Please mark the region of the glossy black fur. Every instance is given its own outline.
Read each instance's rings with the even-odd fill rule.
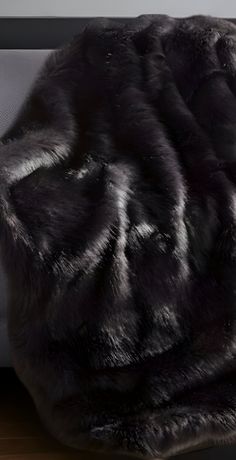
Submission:
[[[93,449],[114,449],[154,457],[167,457],[182,450],[206,442],[216,443],[233,440],[236,428],[236,81],[236,28],[230,22],[204,17],[173,19],[163,16],[144,16],[120,26],[107,20],[94,21],[67,46],[51,55],[17,121],[4,138],[0,147],[1,248],[9,284],[9,329],[13,359],[18,374],[30,392],[41,416],[51,433],[68,445]]]

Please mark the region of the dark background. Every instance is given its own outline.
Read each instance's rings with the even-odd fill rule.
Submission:
[[[59,46],[68,41],[75,35],[79,33],[91,19],[86,17],[76,18],[75,17],[71,18],[40,18],[0,18],[0,49],[52,49]],[[111,18],[118,22],[125,22],[132,21],[132,18],[117,18]],[[230,21],[236,23],[236,19],[230,19]]]

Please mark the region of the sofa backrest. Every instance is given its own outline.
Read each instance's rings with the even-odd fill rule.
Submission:
[[[50,51],[48,50],[0,50],[0,138],[10,126],[14,120],[24,101],[39,71],[46,59]]]

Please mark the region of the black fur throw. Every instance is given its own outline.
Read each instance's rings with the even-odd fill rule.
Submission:
[[[0,151],[1,250],[9,285],[9,331],[14,365],[19,376],[30,392],[42,419],[52,434],[71,447],[125,452],[164,458],[198,445],[233,441],[236,433],[236,27],[229,22],[207,17],[176,19],[158,15],[140,17],[125,25],[106,20],[95,20],[69,44],[50,56],[17,120],[2,140]]]

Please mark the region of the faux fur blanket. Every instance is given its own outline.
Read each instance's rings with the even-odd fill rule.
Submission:
[[[3,138],[0,150],[1,249],[9,284],[9,330],[13,359],[18,374],[32,395],[41,417],[52,434],[66,444],[78,448],[117,450],[156,457],[166,457],[205,442],[216,443],[234,439],[236,431],[236,72],[236,27],[229,22],[207,17],[175,19],[164,16],[143,16],[123,26],[108,20],[95,21],[70,43],[50,56],[15,124]]]

